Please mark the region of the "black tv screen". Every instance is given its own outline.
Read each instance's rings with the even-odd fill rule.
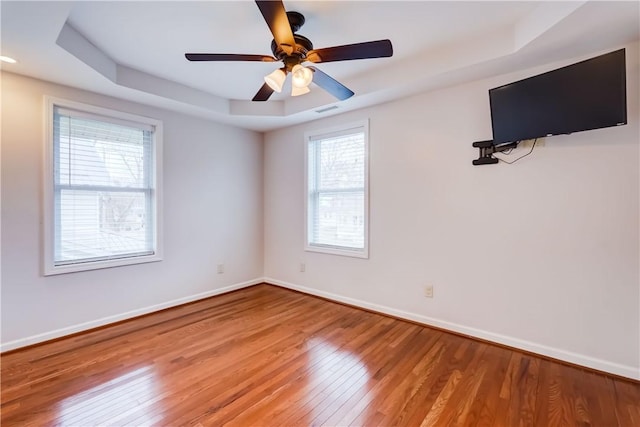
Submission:
[[[494,145],[542,137],[621,125],[627,124],[625,50],[621,49],[613,52],[532,77],[489,90],[493,138]]]

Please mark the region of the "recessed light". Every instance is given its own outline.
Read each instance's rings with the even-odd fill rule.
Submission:
[[[17,62],[16,60],[10,57],[4,56],[0,56],[0,61],[9,63],[13,64]]]

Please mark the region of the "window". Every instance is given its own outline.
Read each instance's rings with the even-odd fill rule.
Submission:
[[[368,254],[368,120],[355,125],[305,135],[306,143],[307,188],[306,209],[307,216],[306,237],[306,250],[367,258]]]
[[[159,200],[161,196],[159,174],[161,162],[161,122],[151,119],[72,102],[47,98],[47,111],[48,129],[45,186],[45,275],[62,273],[161,260]]]

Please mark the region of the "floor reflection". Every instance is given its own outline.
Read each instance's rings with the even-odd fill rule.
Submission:
[[[125,421],[135,421],[134,425],[150,425],[155,419],[154,414],[150,412],[148,406],[140,404],[153,398],[157,393],[153,368],[146,366],[119,376],[109,381],[70,397],[60,402],[59,414],[55,424],[66,426],[117,425]]]
[[[371,397],[368,386],[370,379],[370,374],[366,365],[358,356],[343,348],[339,348],[324,340],[318,345],[319,338],[314,338],[309,342],[310,364],[313,368],[310,374],[310,386],[321,388],[324,404],[315,400],[312,405],[308,420],[320,419],[327,415],[326,413],[331,407],[333,411],[349,401],[353,403],[359,402],[358,406],[365,407],[369,404]]]

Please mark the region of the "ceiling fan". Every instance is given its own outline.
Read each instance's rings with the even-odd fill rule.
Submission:
[[[391,57],[393,53],[391,41],[387,39],[318,49],[314,49],[311,40],[296,33],[305,22],[304,16],[297,12],[285,10],[282,0],[255,1],[274,37],[271,43],[271,49],[274,56],[238,54],[186,53],[185,57],[190,61],[226,61],[283,62],[283,67],[277,69],[265,77],[265,82],[251,101],[267,101],[274,91],[281,92],[287,74],[292,73],[292,97],[310,92],[308,85],[313,82],[340,100],[344,100],[352,96],[354,92],[314,66],[302,66],[304,62],[320,63],[371,58]]]

